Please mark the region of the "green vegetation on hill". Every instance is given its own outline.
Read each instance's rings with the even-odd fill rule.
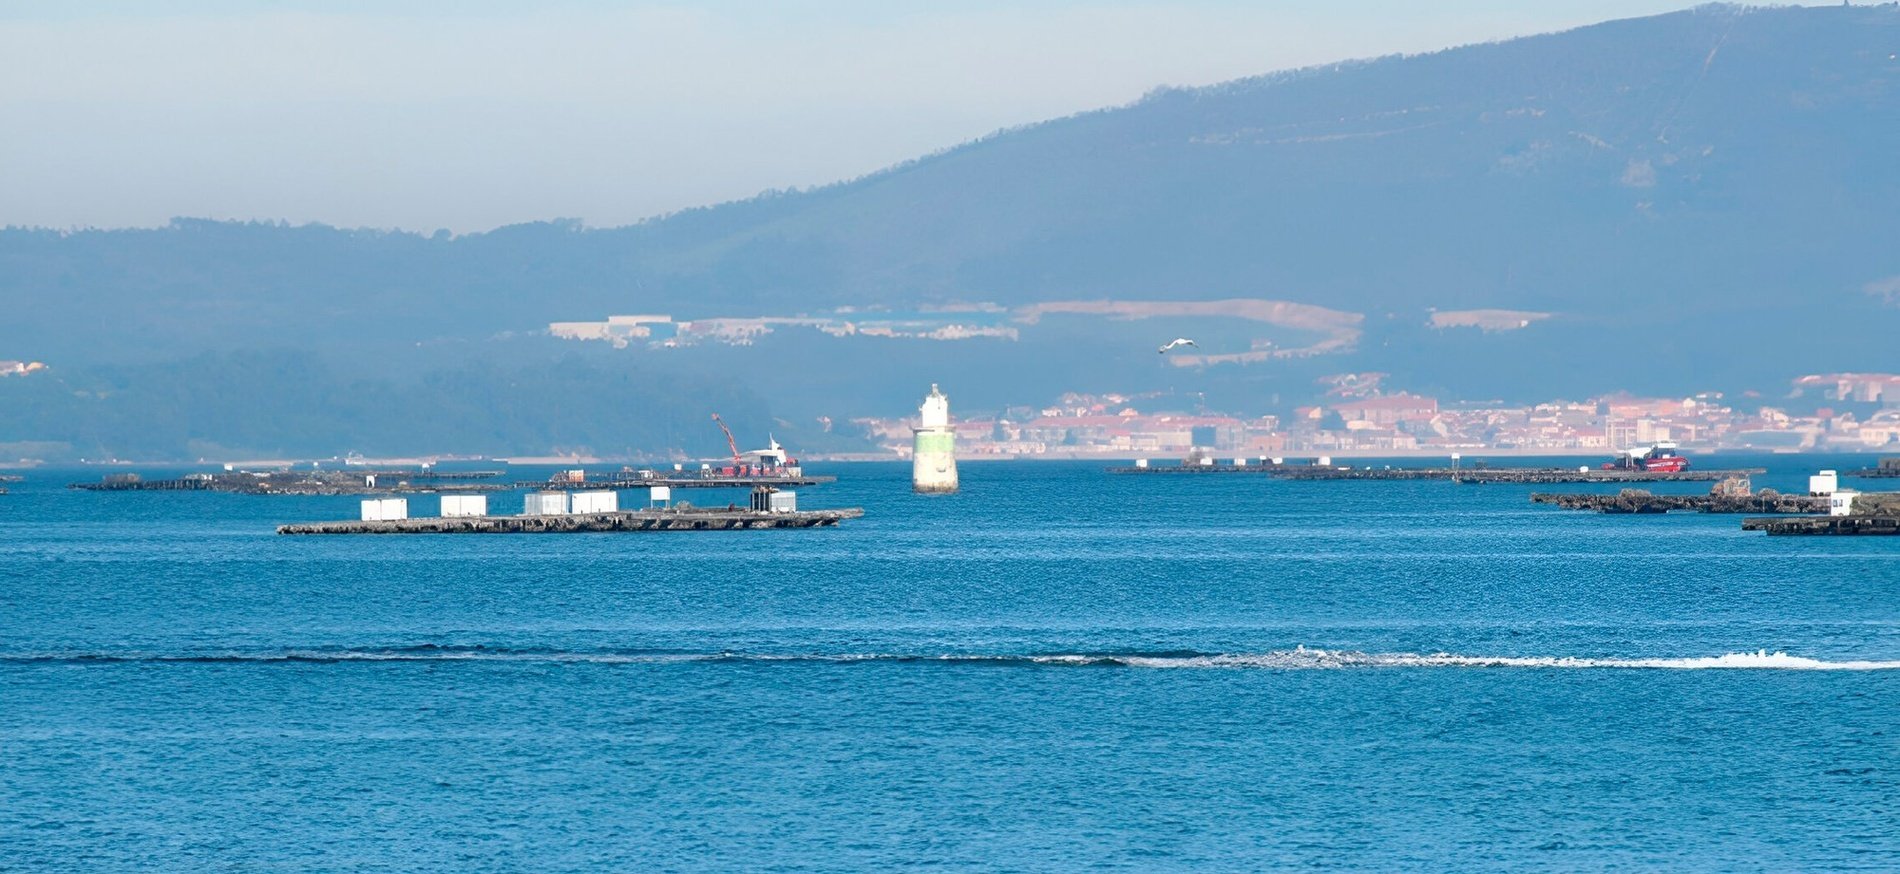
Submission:
[[[525,366],[484,363],[427,373],[412,381],[346,376],[307,353],[244,352],[202,355],[149,367],[104,366],[73,374],[54,372],[0,381],[0,444],[30,440],[66,444],[53,457],[172,459],[248,457],[326,457],[355,451],[373,455],[430,452],[497,455],[570,453],[621,456],[681,450],[697,456],[722,454],[725,445],[709,415],[719,411],[737,431],[761,442],[775,424],[763,415],[764,404],[749,390],[708,380],[680,379],[573,357]]]
[[[1310,391],[1316,373],[1383,370],[1400,386],[1454,396],[1528,399],[1616,390],[1776,389],[1798,372],[1892,367],[1878,356],[1900,333],[1900,305],[1877,291],[1900,274],[1893,246],[1900,220],[1900,6],[1746,9],[1720,6],[1418,56],[1346,63],[1189,90],[1163,90],[1133,105],[1008,131],[851,182],[684,212],[622,229],[590,230],[571,222],[536,223],[460,237],[181,220],[159,230],[0,231],[0,355],[48,360],[64,371],[182,359],[180,378],[234,385],[236,357],[193,358],[209,350],[312,349],[323,362],[324,397],[350,397],[362,378],[389,394],[374,410],[339,402],[317,406],[344,433],[372,433],[393,406],[422,402],[428,388],[403,373],[468,373],[470,398],[507,397],[504,359],[544,366],[559,354],[522,338],[552,321],[651,311],[683,316],[786,314],[825,307],[987,301],[1013,306],[1048,300],[1273,298],[1365,314],[1367,331],[1353,351],[1306,363],[1216,367],[1195,378],[1238,405]],[[1040,402],[1051,387],[1099,390],[1179,386],[1183,374],[1086,359],[1068,336],[1027,336],[1004,356],[990,342],[902,348],[843,341],[772,346],[759,354],[694,357],[687,377],[658,357],[602,364],[757,390],[780,416],[803,421],[823,409],[807,389],[818,373],[862,376],[858,390],[823,381],[858,410],[904,408],[923,384],[955,379],[964,398]],[[288,447],[295,415],[232,410],[187,429],[193,439]],[[1430,310],[1511,309],[1553,314],[1521,331],[1427,328]],[[144,438],[128,411],[94,417],[98,445]],[[590,440],[624,424],[622,443],[656,449],[662,434],[603,417]],[[505,435],[559,444],[553,424],[527,421]],[[14,419],[0,440],[39,438]]]

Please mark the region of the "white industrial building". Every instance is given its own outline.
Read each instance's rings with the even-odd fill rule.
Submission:
[[[569,496],[567,492],[559,491],[536,491],[526,494],[522,516],[563,515],[569,513]]]
[[[1839,489],[1832,492],[1829,496],[1829,516],[1848,516],[1854,514],[1854,503],[1860,492],[1849,489]]]
[[[578,491],[571,495],[570,511],[577,514],[584,513],[603,513],[618,512],[618,493],[611,490]]]
[[[750,509],[754,511],[776,513],[797,513],[796,491],[758,488],[751,494]]]
[[[445,517],[477,517],[487,515],[487,497],[483,495],[443,495],[440,499],[440,516]]]
[[[381,498],[361,500],[361,521],[385,521],[402,520],[408,518],[407,500],[402,498]]]

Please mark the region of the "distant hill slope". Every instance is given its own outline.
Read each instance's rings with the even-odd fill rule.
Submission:
[[[1402,386],[1466,396],[1530,398],[1622,388],[1662,391],[1778,385],[1799,371],[1895,366],[1900,323],[1900,10],[1900,6],[1757,9],[1713,7],[1429,54],[1347,63],[1153,95],[1136,104],[1005,132],[848,183],[689,211],[625,228],[592,231],[557,222],[457,237],[182,221],[166,229],[86,232],[0,231],[0,356],[79,363],[283,344],[392,360],[543,327],[547,321],[653,311],[689,316],[782,313],[839,305],[1265,298],[1364,314],[1366,332],[1352,350],[1300,365],[1225,365],[1208,371],[1240,393],[1311,384],[1313,372],[1385,370]],[[1049,385],[1095,372],[1098,390],[1178,378],[1178,373],[1101,373],[1074,348],[1026,337],[998,359],[992,345],[969,344],[965,397],[1035,401],[1023,364],[1046,361]],[[894,403],[897,385],[924,384],[954,364],[954,354],[932,349],[932,374],[910,373],[884,353],[865,405]],[[861,353],[814,345],[801,367]],[[1544,315],[1518,331],[1455,326],[1509,327],[1514,312]]]
[[[1715,7],[1425,55],[1360,62],[1155,95],[1137,104],[1009,132],[855,182],[804,194],[705,210],[619,233],[632,245],[653,246],[649,269],[714,300],[769,291],[835,302],[973,299],[1015,303],[1065,297],[1275,297],[1373,313],[1496,307],[1551,311],[1614,323],[1634,313],[1685,318],[1826,302],[1835,314],[1867,310],[1863,286],[1900,272],[1889,250],[1900,184],[1900,7],[1745,10]]]

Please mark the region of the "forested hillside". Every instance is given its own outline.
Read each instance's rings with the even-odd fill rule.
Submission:
[[[1893,368],[1900,322],[1900,6],[1748,10],[1719,6],[1497,43],[1276,74],[1203,89],[1159,91],[1133,105],[1005,132],[851,182],[700,209],[611,230],[555,221],[462,236],[181,220],[159,230],[0,231],[0,358],[43,359],[65,372],[187,359],[205,352],[292,349],[324,359],[328,380],[378,379],[409,386],[424,372],[494,373],[560,358],[563,347],[532,338],[551,321],[650,311],[680,316],[783,315],[825,308],[1113,299],[1161,301],[1257,298],[1315,305],[1364,316],[1365,331],[1352,348],[1312,360],[1211,366],[1201,378],[1231,406],[1292,402],[1320,373],[1378,369],[1403,386],[1467,397],[1534,398],[1605,391],[1774,390],[1802,371]],[[766,372],[752,354],[681,356],[635,348],[596,366],[749,387],[785,419],[897,409],[931,381],[960,381],[961,397],[980,403],[1041,402],[1049,389],[1139,389],[1181,383],[1183,375],[1136,356],[1111,364],[1072,337],[1027,332],[1018,340],[899,349],[853,341],[787,343]],[[1432,313],[1486,308],[1548,314],[1517,331],[1431,326]],[[12,420],[0,440],[27,438]]]

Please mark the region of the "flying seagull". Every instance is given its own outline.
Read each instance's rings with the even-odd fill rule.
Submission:
[[[1158,352],[1164,354],[1173,349],[1180,346],[1199,346],[1193,340],[1185,338],[1177,338],[1158,348]]]

